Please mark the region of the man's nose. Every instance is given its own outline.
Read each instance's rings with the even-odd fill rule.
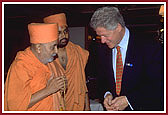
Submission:
[[[58,49],[56,45],[54,51],[54,53],[58,54],[56,53],[58,53]]]
[[[66,36],[67,35],[63,32],[61,32],[60,36],[61,38],[65,38]]]

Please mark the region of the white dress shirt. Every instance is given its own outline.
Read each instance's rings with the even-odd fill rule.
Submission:
[[[124,67],[126,55],[127,48],[129,39],[129,31],[125,26],[125,33],[123,37],[123,38],[118,45],[119,47],[120,45],[120,50],[122,57],[123,67]],[[114,48],[112,50],[113,57],[112,55],[113,66],[115,81],[116,79],[116,64],[117,50],[118,49]]]

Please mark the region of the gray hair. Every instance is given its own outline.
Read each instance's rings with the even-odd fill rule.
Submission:
[[[113,30],[117,27],[118,23],[121,24],[122,27],[125,27],[125,23],[123,17],[120,13],[118,9],[119,8],[113,7],[101,7],[103,8],[98,8],[94,13],[92,16],[90,23],[90,25],[94,30],[98,27],[103,27],[109,30]]]

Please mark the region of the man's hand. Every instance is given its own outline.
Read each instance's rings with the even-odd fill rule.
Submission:
[[[112,100],[110,104],[111,104],[107,109],[107,110],[116,111],[120,111],[125,109],[128,105],[128,103],[126,99],[126,96],[118,96],[120,97],[116,97],[116,98]]]
[[[104,100],[104,106],[108,112],[108,110],[111,110],[112,101],[113,97],[112,94],[107,94]]]
[[[53,74],[48,81],[47,86],[44,88],[40,90],[33,94],[32,94],[30,102],[28,106],[28,108],[32,107],[32,106],[41,100],[54,93],[59,92],[57,91],[62,91],[63,93],[64,89],[64,86],[66,90],[67,86],[67,80],[65,76],[57,77],[54,78]]]
[[[51,94],[55,93],[59,91],[63,92],[65,87],[65,91],[67,88],[67,80],[65,76],[61,76],[59,77],[52,77],[49,79],[47,84],[46,89],[48,89],[49,94]]]

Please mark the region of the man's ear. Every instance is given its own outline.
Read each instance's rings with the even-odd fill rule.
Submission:
[[[41,44],[36,44],[35,47],[37,53],[40,53],[41,51]]]
[[[122,28],[121,24],[119,22],[117,25],[117,31],[120,32],[121,32]]]

